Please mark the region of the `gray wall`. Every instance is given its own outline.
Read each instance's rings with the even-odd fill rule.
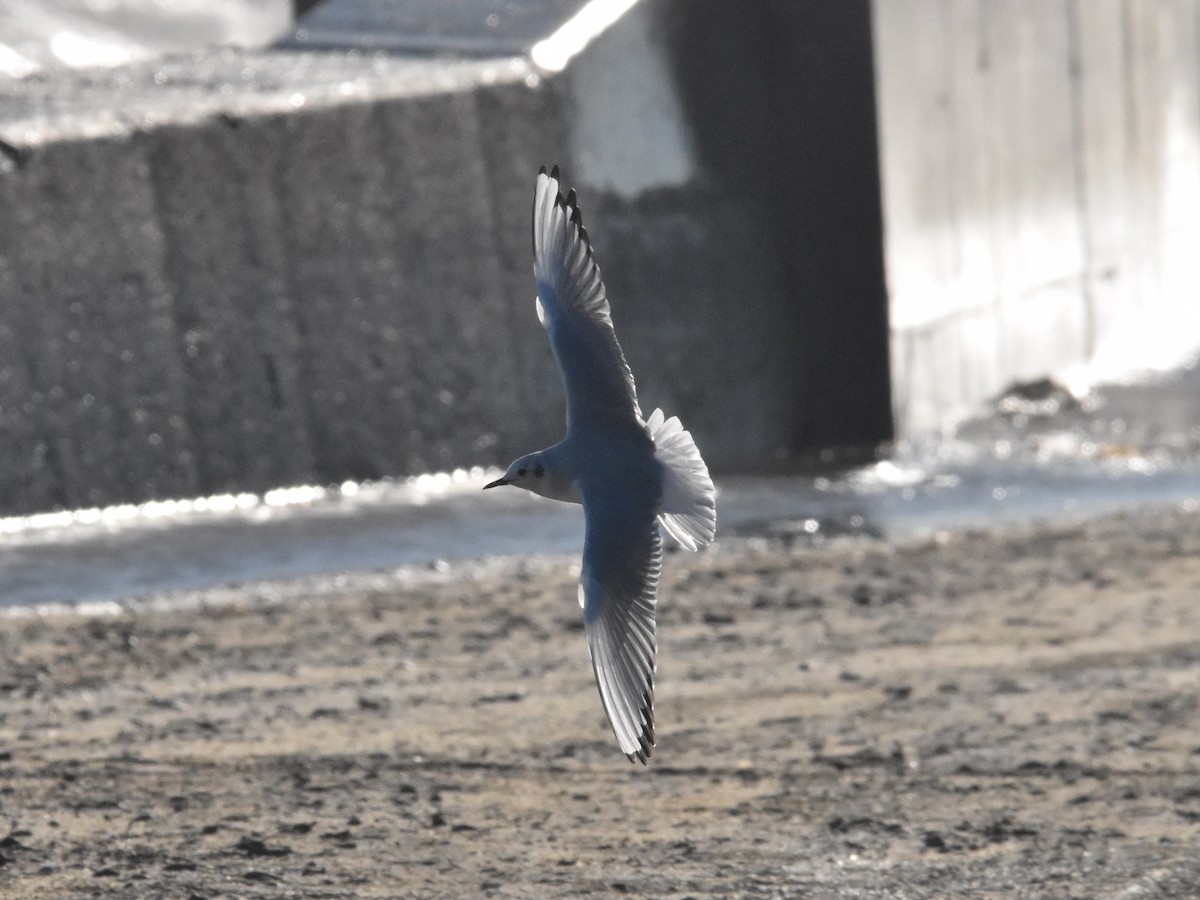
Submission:
[[[920,431],[949,423],[1013,381],[1055,374],[1079,383],[1136,366],[1163,363],[1200,344],[1199,258],[1200,236],[1200,4],[1193,2],[1043,0],[876,0],[874,7],[896,416],[901,431]]]
[[[832,447],[868,447],[892,434],[892,414],[903,433],[945,425],[1018,378],[1103,373],[1137,356],[1163,359],[1200,336],[1200,70],[1200,4],[909,0],[727,3],[710,0],[644,0],[555,77],[541,77],[523,60],[444,62],[336,54],[213,53],[99,73],[63,73],[0,86],[0,512],[19,512],[418,472],[507,459],[561,434],[559,379],[531,307],[527,230],[530,186],[538,164],[561,162],[580,194],[644,406],[680,414],[717,470],[774,468]],[[883,194],[876,162],[876,93]]]
[[[532,89],[518,76],[477,66],[455,85],[412,87],[422,73],[388,69],[371,80],[366,97],[273,113],[270,86],[226,112],[145,128],[116,127],[103,138],[80,137],[96,120],[85,108],[64,115],[38,97],[25,97],[24,120],[4,132],[13,153],[0,181],[0,204],[9,212],[0,223],[0,507],[8,512],[82,506],[442,469],[512,454],[548,432],[553,403],[540,402],[554,376],[531,307],[527,221],[533,162],[561,153],[560,98],[553,85]],[[236,82],[248,58],[292,92],[346,77],[340,63],[309,59],[308,82],[295,78],[295,60],[229,54],[208,76]],[[115,80],[96,92],[136,122],[150,107]],[[175,104],[156,98],[154,109],[169,119]],[[20,135],[40,132],[46,137],[17,146]]]
[[[519,59],[453,63],[338,54],[215,53],[97,73],[61,73],[0,88],[0,235],[0,511],[18,512],[404,474],[506,460],[561,437],[562,405],[558,375],[533,310],[527,220],[537,166],[561,161],[582,202],[645,410],[661,406],[690,426],[714,469],[763,469],[832,444],[872,444],[890,432],[867,2],[760,3],[733,17],[722,2],[644,0],[557,76],[545,79]]]

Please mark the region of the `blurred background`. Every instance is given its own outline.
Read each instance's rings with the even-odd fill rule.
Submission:
[[[87,68],[116,66],[178,52],[225,45],[259,48],[277,39],[291,26],[294,11],[291,0],[82,0],[50,0],[37,4],[6,2],[0,5],[0,74],[18,78],[63,67]]]
[[[1200,498],[1200,415],[1194,354],[1200,346],[1200,3],[1145,0],[1115,3],[954,0],[637,0],[326,0],[322,3],[60,0],[0,6],[0,491],[0,598],[8,602],[107,599],[208,584],[524,550],[534,534],[549,551],[578,544],[576,516],[525,497],[476,497],[486,469],[559,439],[563,425],[560,381],[533,312],[527,223],[533,175],[556,162],[579,193],[644,408],[680,415],[719,477],[724,534],[886,534]]]

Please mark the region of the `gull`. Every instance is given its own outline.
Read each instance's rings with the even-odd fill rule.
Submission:
[[[566,436],[557,444],[514,460],[503,476],[484,488],[513,485],[551,499],[583,504],[585,535],[578,599],[583,611],[587,646],[603,707],[621,749],[630,760],[645,764],[655,744],[653,692],[657,653],[655,611],[662,556],[659,525],[683,547],[693,551],[710,544],[716,532],[715,488],[694,441],[676,417],[668,418],[658,409],[644,419],[637,400],[633,376],[616,339],[610,307],[574,190],[562,196],[557,165],[549,175],[541,167],[536,182],[532,224],[536,312],[546,331],[562,377],[566,401]]]

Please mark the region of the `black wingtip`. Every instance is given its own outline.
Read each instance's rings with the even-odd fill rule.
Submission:
[[[642,731],[638,738],[639,749],[627,755],[631,763],[640,762],[646,766],[656,744],[655,736],[653,703],[652,694],[652,674],[650,685],[643,695],[641,712],[642,720]]]
[[[579,230],[581,237],[589,255],[591,254],[590,242],[585,228],[583,224],[582,213],[578,205],[577,191],[573,188],[569,190],[564,202],[564,207],[570,211],[569,221],[575,225]]]
[[[539,167],[538,174],[539,176],[547,174],[547,168],[543,165]]]
[[[555,180],[559,180],[560,176],[560,168],[558,164],[555,164],[552,168],[550,175],[551,178]]]
[[[644,766],[648,766],[648,761],[652,754],[653,744],[648,745],[643,737],[639,739],[639,749],[625,754],[631,764],[640,762]]]

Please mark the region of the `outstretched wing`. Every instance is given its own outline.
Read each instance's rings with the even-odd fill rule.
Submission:
[[[653,685],[656,651],[655,626],[655,604],[661,566],[662,546],[653,508],[642,498],[630,498],[629,502],[616,501],[611,494],[601,499],[584,495],[586,532],[580,588],[589,652],[603,706],[622,750],[631,759],[645,763],[654,746]]]
[[[533,210],[533,253],[539,317],[547,332],[562,375],[566,397],[568,433],[575,427],[616,422],[641,421],[633,378],[616,338],[605,290],[579,210],[574,190],[562,196],[556,166],[549,176],[542,167],[537,178]]]

